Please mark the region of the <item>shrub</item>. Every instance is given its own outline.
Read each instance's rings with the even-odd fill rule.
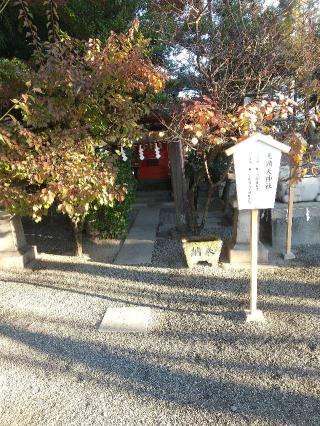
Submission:
[[[91,209],[87,219],[87,228],[90,234],[98,236],[100,238],[119,238],[124,236],[128,228],[130,218],[130,214],[135,197],[135,193],[137,184],[133,174],[131,159],[129,159],[125,162],[120,158],[116,163],[118,170],[116,184],[122,187],[126,184],[127,192],[122,202],[116,201],[112,206],[108,205],[99,206],[95,209]]]
[[[27,65],[18,59],[14,58],[12,59],[8,59],[0,58],[0,112],[8,109],[11,103],[11,99],[19,97],[22,92],[26,90],[26,83],[29,78],[30,80],[30,70]]]

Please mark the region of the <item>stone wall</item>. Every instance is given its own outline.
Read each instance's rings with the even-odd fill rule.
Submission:
[[[292,248],[307,244],[320,244],[320,202],[302,202],[294,204],[293,215],[292,238]],[[272,247],[278,251],[284,251],[286,246],[287,224],[287,204],[280,203],[276,203],[274,208],[271,212],[272,230]]]

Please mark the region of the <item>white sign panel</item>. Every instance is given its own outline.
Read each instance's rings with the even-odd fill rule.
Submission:
[[[275,200],[282,151],[287,152],[291,149],[285,145],[278,142],[268,136],[257,134],[238,144],[226,151],[228,155],[233,154],[235,167],[238,207],[239,210],[248,209],[262,209],[273,208]]]
[[[238,205],[238,209],[260,209],[273,208],[275,200],[279,171],[281,155],[280,151],[264,144],[254,147],[245,147],[247,148],[234,154]]]

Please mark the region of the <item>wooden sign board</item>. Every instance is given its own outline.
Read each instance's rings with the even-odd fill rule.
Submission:
[[[251,268],[250,291],[250,309],[246,311],[247,321],[264,321],[263,313],[257,309],[257,272],[258,250],[258,231],[259,209],[266,209],[274,207],[281,157],[281,152],[290,152],[290,147],[275,140],[271,137],[258,133],[225,151],[228,156],[233,154],[234,158],[238,204],[238,209],[247,209],[251,210],[251,227],[250,248]]]
[[[258,133],[239,143],[226,151],[227,156],[233,154],[234,158],[238,204],[238,210],[249,209],[265,209],[274,207],[281,157],[281,152],[289,152],[290,147],[277,141],[270,136],[263,135]]]

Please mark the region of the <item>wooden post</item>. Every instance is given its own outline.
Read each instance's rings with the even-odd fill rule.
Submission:
[[[259,210],[255,209],[251,211],[251,235],[250,246],[251,268],[250,294],[250,308],[252,314],[257,310],[257,273],[258,251],[258,216]]]
[[[175,207],[176,215],[176,226],[181,229],[185,226],[186,222],[186,188],[184,170],[184,162],[181,142],[173,142],[168,144],[169,148],[169,154],[171,169],[171,180],[174,198]]]
[[[284,259],[287,260],[291,260],[295,258],[295,256],[292,252],[292,233],[293,213],[293,209],[294,195],[295,187],[292,182],[293,172],[292,168],[291,167],[289,186],[289,190],[288,209],[288,216],[287,231],[286,252],[284,255]]]
[[[247,322],[258,321],[263,321],[264,319],[263,313],[257,309],[257,275],[258,253],[258,228],[259,210],[254,208],[251,212],[250,252],[251,264],[250,294],[250,309],[246,311]]]

